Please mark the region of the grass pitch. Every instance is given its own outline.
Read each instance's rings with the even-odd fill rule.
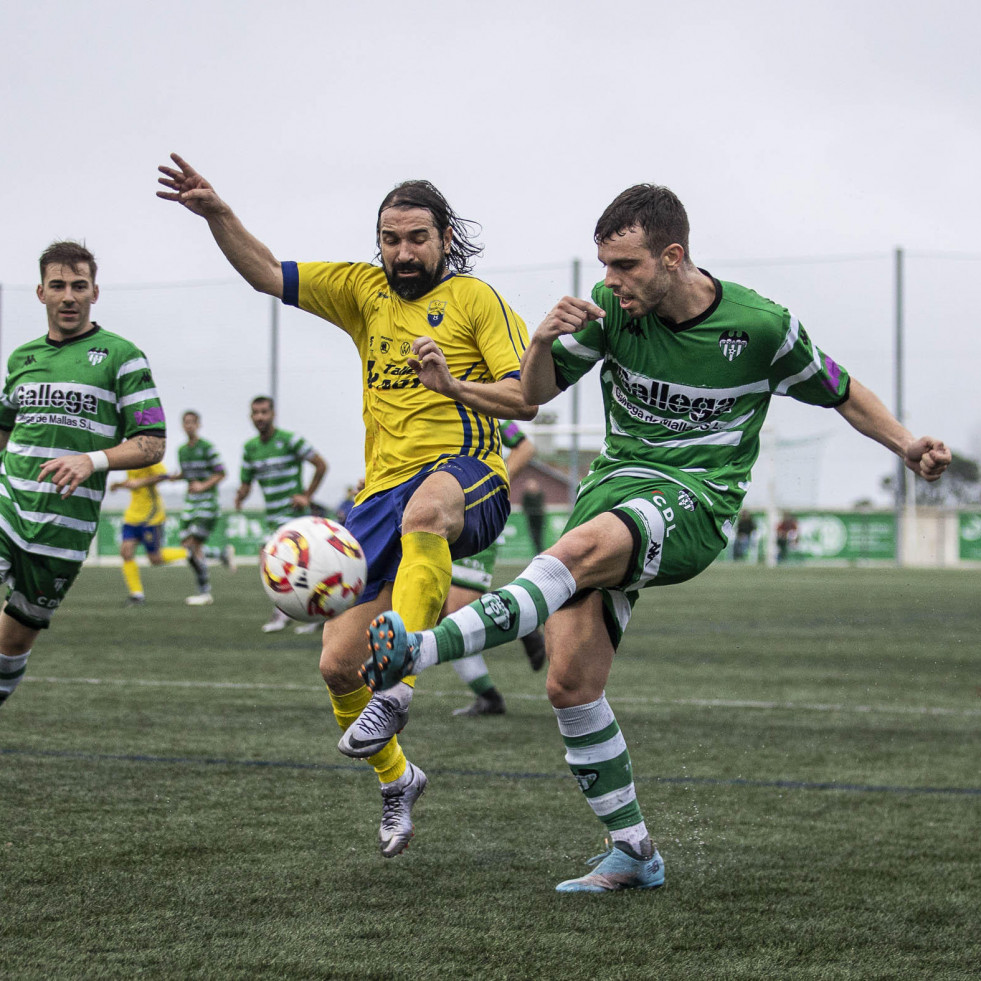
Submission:
[[[687,585],[644,591],[607,692],[631,750],[642,808],[666,861],[668,885],[654,894],[557,895],[554,884],[584,871],[603,834],[569,775],[541,674],[531,674],[518,644],[487,655],[508,704],[507,716],[474,720],[451,717],[470,697],[447,666],[424,673],[403,744],[431,781],[416,810],[417,835],[407,853],[387,862],[376,851],[380,800],[369,772],[336,753],[337,730],[318,676],[316,637],[260,633],[268,608],[253,570],[215,571],[215,606],[189,609],[182,603],[193,582],[186,568],[146,570],[147,606],[125,609],[119,570],[87,568],[31,658],[27,678],[0,715],[0,978],[329,978],[333,979],[970,978],[981,963],[981,772],[981,605],[976,572],[716,567]]]

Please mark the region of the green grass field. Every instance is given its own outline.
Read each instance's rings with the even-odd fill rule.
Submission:
[[[336,753],[337,730],[318,676],[318,638],[259,632],[268,610],[254,569],[215,573],[216,606],[191,610],[182,604],[192,579],[183,567],[144,571],[149,604],[125,609],[118,569],[87,569],[30,660],[27,678],[0,714],[0,978],[640,979],[653,978],[975,978],[981,963],[981,599],[977,572],[716,567],[689,584],[643,593],[607,691],[631,750],[641,805],[666,861],[668,885],[652,894],[557,895],[555,882],[585,872],[585,859],[601,850],[602,833],[568,772],[541,674],[532,675],[517,644],[487,657],[509,706],[506,716],[466,721],[450,714],[470,698],[448,666],[424,673],[403,743],[431,780],[416,810],[417,834],[408,853],[386,862],[376,850],[380,800],[371,773]]]

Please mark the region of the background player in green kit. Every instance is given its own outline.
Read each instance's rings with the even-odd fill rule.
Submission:
[[[231,571],[235,571],[235,548],[229,544],[220,549],[206,545],[220,514],[217,485],[226,477],[225,467],[216,448],[199,434],[200,416],[196,411],[188,410],[182,415],[182,426],[188,441],[178,449],[179,472],[171,479],[187,481],[187,489],[181,519],[181,544],[187,549],[188,561],[194,572],[198,588],[197,593],[186,598],[185,603],[194,606],[212,605],[213,601],[207,559],[218,559]]]
[[[275,426],[275,406],[272,398],[260,395],[251,402],[251,420],[259,434],[245,443],[241,471],[241,482],[235,496],[235,509],[240,510],[251,489],[253,480],[258,480],[265,501],[267,533],[272,534],[278,527],[292,519],[310,513],[313,496],[327,471],[327,463],[304,438]],[[283,630],[290,618],[274,607],[273,618],[261,627],[265,633]],[[314,473],[305,490],[302,479],[304,461],[313,464]]]
[[[737,284],[719,281],[690,262],[687,217],[681,203],[668,188],[638,184],[619,195],[599,219],[594,236],[606,274],[589,301],[566,297],[552,310],[535,332],[522,362],[521,387],[529,403],[546,403],[599,363],[608,430],[601,455],[592,462],[563,535],[508,586],[447,617],[435,630],[407,634],[396,614],[383,614],[370,627],[372,655],[362,671],[367,684],[380,689],[396,683],[400,675],[509,641],[545,622],[549,662],[547,685],[570,767],[594,814],[604,825],[612,844],[591,873],[559,884],[557,890],[586,893],[663,885],[664,865],[650,838],[635,792],[628,750],[604,691],[616,650],[640,587],[683,582],[703,571],[728,544],[759,448],[759,433],[772,395],[784,395],[818,406],[835,408],[855,429],[895,452],[910,470],[928,480],[937,480],[952,459],[948,448],[930,436],[916,439],[892,416],[877,397],[813,344],[798,320],[784,308]]]
[[[9,583],[6,603],[0,617],[0,705],[11,695],[23,676],[35,638],[46,627],[75,579],[95,534],[106,487],[106,471],[141,468],[161,461],[165,451],[165,418],[147,360],[134,344],[99,327],[90,317],[91,305],[98,300],[95,257],[79,242],[54,242],[40,257],[41,282],[36,292],[47,313],[47,334],[16,349],[10,356],[0,406],[0,581]]]
[[[488,548],[472,557],[458,559],[453,562],[450,593],[444,606],[443,616],[456,611],[474,600],[491,587],[500,538]],[[503,696],[493,681],[483,656],[477,653],[452,662],[458,676],[474,692],[475,700],[471,705],[454,710],[454,715],[470,717],[505,714],[505,702]],[[503,420],[499,424],[502,443],[509,451],[505,461],[511,486],[515,478],[535,455],[535,446],[514,420]],[[536,630],[520,639],[534,671],[541,670],[545,661],[545,646],[541,631]]]

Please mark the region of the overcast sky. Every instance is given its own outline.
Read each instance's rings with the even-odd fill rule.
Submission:
[[[86,3],[5,4],[0,15],[0,281],[3,285],[2,354],[44,330],[43,310],[32,295],[38,253],[56,237],[83,238],[99,258],[102,291],[95,319],[139,342],[151,360],[174,429],[167,460],[175,460],[179,412],[192,404],[204,413],[204,431],[234,464],[249,433],[248,400],[269,387],[269,301],[238,285],[201,220],[155,197],[156,166],[176,149],[208,177],[252,231],[282,259],[371,259],[377,202],[397,180],[423,176],[435,181],[460,213],[480,222],[486,251],[475,272],[495,284],[533,327],[570,285],[570,260],[583,259],[583,291],[599,276],[591,233],[601,209],[624,187],[642,180],[670,185],[689,208],[692,258],[721,278],[740,281],[794,310],[820,346],[893,404],[893,249],[906,249],[907,421],[912,429],[947,439],[960,453],[981,453],[981,343],[967,299],[981,275],[981,75],[976,58],[981,16],[975,2],[845,2],[622,2],[370,3],[204,0],[152,6],[97,0]],[[324,500],[337,498],[361,469],[360,373],[352,346],[335,328],[308,315],[284,311],[279,425],[304,433],[332,463]],[[772,431],[782,440],[821,435],[820,468],[797,476],[798,489],[831,506],[879,495],[878,477],[894,469],[891,457],[850,432],[837,414],[791,406],[781,399],[771,410]],[[598,378],[583,381],[583,413],[596,417]],[[139,285],[181,283],[181,288],[143,290]]]

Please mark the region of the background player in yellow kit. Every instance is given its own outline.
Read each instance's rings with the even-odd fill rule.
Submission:
[[[151,466],[127,471],[127,479],[110,484],[110,490],[130,489],[131,498],[123,517],[122,538],[120,552],[123,561],[122,570],[128,591],[127,602],[132,606],[146,602],[140,572],[135,559],[137,545],[142,544],[152,565],[158,566],[186,559],[188,551],[182,547],[163,547],[163,527],[166,516],[164,505],[157,486],[162,481],[171,479],[163,462]]]
[[[282,262],[246,229],[208,182],[175,153],[172,166],[161,166],[161,196],[205,218],[218,245],[235,269],[256,289],[322,317],[349,334],[362,361],[366,484],[345,522],[365,550],[369,581],[359,604],[326,626],[320,666],[338,723],[345,732],[338,747],[347,755],[369,759],[382,784],[383,813],[379,836],[383,856],[392,857],[405,849],[413,832],[411,808],[427,785],[423,770],[408,762],[394,735],[406,724],[412,680],[374,698],[358,676],[366,629],[373,618],[391,605],[418,629],[435,624],[449,592],[452,560],[481,552],[500,535],[511,507],[497,418],[531,419],[537,411],[520,395],[520,359],[528,340],[524,323],[489,285],[467,275],[481,247],[471,240],[471,226],[455,214],[441,193],[427,181],[404,181],[384,198],[377,213],[376,236],[380,265],[361,262]],[[388,731],[382,740],[371,734],[380,726]]]

